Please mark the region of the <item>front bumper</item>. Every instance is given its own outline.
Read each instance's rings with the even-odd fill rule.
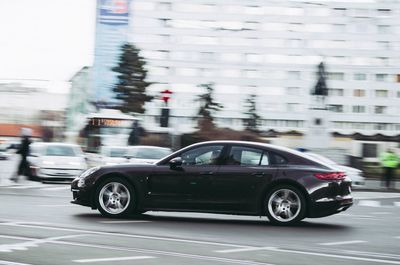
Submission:
[[[90,189],[82,188],[78,187],[78,183],[79,179],[77,178],[72,181],[71,186],[71,190],[73,199],[71,203],[90,207],[94,209],[96,208],[95,204],[93,200],[93,191]]]

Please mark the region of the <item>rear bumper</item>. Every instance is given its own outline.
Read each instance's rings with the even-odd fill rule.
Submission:
[[[353,198],[349,195],[345,196],[338,196],[335,198],[328,198],[322,199],[312,203],[312,206],[310,207],[308,217],[313,218],[328,216],[334,214],[345,211],[346,210],[353,205]]]
[[[353,205],[353,199],[351,195],[351,181],[343,180],[344,181],[320,182],[315,185],[313,191],[310,195],[309,207],[308,212],[308,217],[314,218],[327,216],[341,212],[346,210]]]

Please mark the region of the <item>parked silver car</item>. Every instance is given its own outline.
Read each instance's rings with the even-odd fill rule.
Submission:
[[[360,170],[355,168],[342,165],[338,164],[330,159],[322,155],[310,152],[305,152],[308,156],[332,166],[334,166],[340,170],[345,172],[348,177],[352,180],[352,187],[357,188],[361,188],[365,186],[365,179],[363,176],[363,172]]]
[[[43,181],[50,180],[57,180],[61,179],[66,180],[71,180],[80,175],[87,167],[84,154],[79,146],[75,144],[55,143],[35,143],[31,145],[30,157],[28,155],[28,162],[29,160],[32,175]]]
[[[148,163],[153,163],[170,154],[173,152],[170,148],[167,148],[155,146],[147,146],[141,145],[143,146],[130,146],[127,153],[126,157],[129,159],[129,163],[139,164]]]

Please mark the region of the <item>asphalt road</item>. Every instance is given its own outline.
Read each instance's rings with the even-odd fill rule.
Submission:
[[[266,218],[207,214],[151,212],[121,220],[102,217],[98,212],[85,207],[70,204],[71,196],[68,185],[31,183],[24,182],[16,185],[3,180],[0,189],[0,264],[16,265],[31,264],[37,265],[74,264],[198,264],[274,264],[278,265],[303,264],[400,264],[400,193],[355,192],[356,205],[345,212],[334,216],[318,219],[307,219],[299,225],[291,227],[282,227],[272,226]]]

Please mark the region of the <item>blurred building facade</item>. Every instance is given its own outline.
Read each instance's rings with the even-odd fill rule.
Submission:
[[[285,135],[274,142],[297,148],[303,144],[303,133],[307,130],[310,117],[309,112],[311,99],[310,92],[316,84],[316,66],[323,60],[328,76],[329,97],[327,97],[329,130],[335,137],[332,146],[350,149],[354,155],[375,156],[385,145],[367,146],[385,142],[395,142],[400,130],[400,2],[392,0],[362,1],[295,1],[229,0],[214,1],[206,0],[187,1],[175,0],[134,0],[131,5],[130,40],[140,48],[148,63],[149,81],[154,82],[148,91],[157,96],[163,89],[170,89],[174,93],[170,102],[171,112],[171,126],[181,133],[192,131],[195,125],[194,117],[198,108],[197,96],[203,92],[196,85],[211,82],[215,84],[215,98],[224,105],[224,110],[216,115],[219,126],[237,129],[243,129],[244,103],[249,94],[257,94],[257,106],[262,130],[268,133]],[[148,127],[157,127],[162,102],[156,100],[147,104],[147,111],[143,123]]]
[[[50,140],[54,138],[62,138],[64,135],[64,129],[65,125],[64,118],[67,101],[67,93],[51,92],[57,89],[58,84],[45,80],[11,80],[9,81],[0,83],[0,107],[2,115],[0,115],[0,137],[20,137],[20,128],[26,127],[33,129],[34,137],[39,138],[43,138],[43,140]]]

